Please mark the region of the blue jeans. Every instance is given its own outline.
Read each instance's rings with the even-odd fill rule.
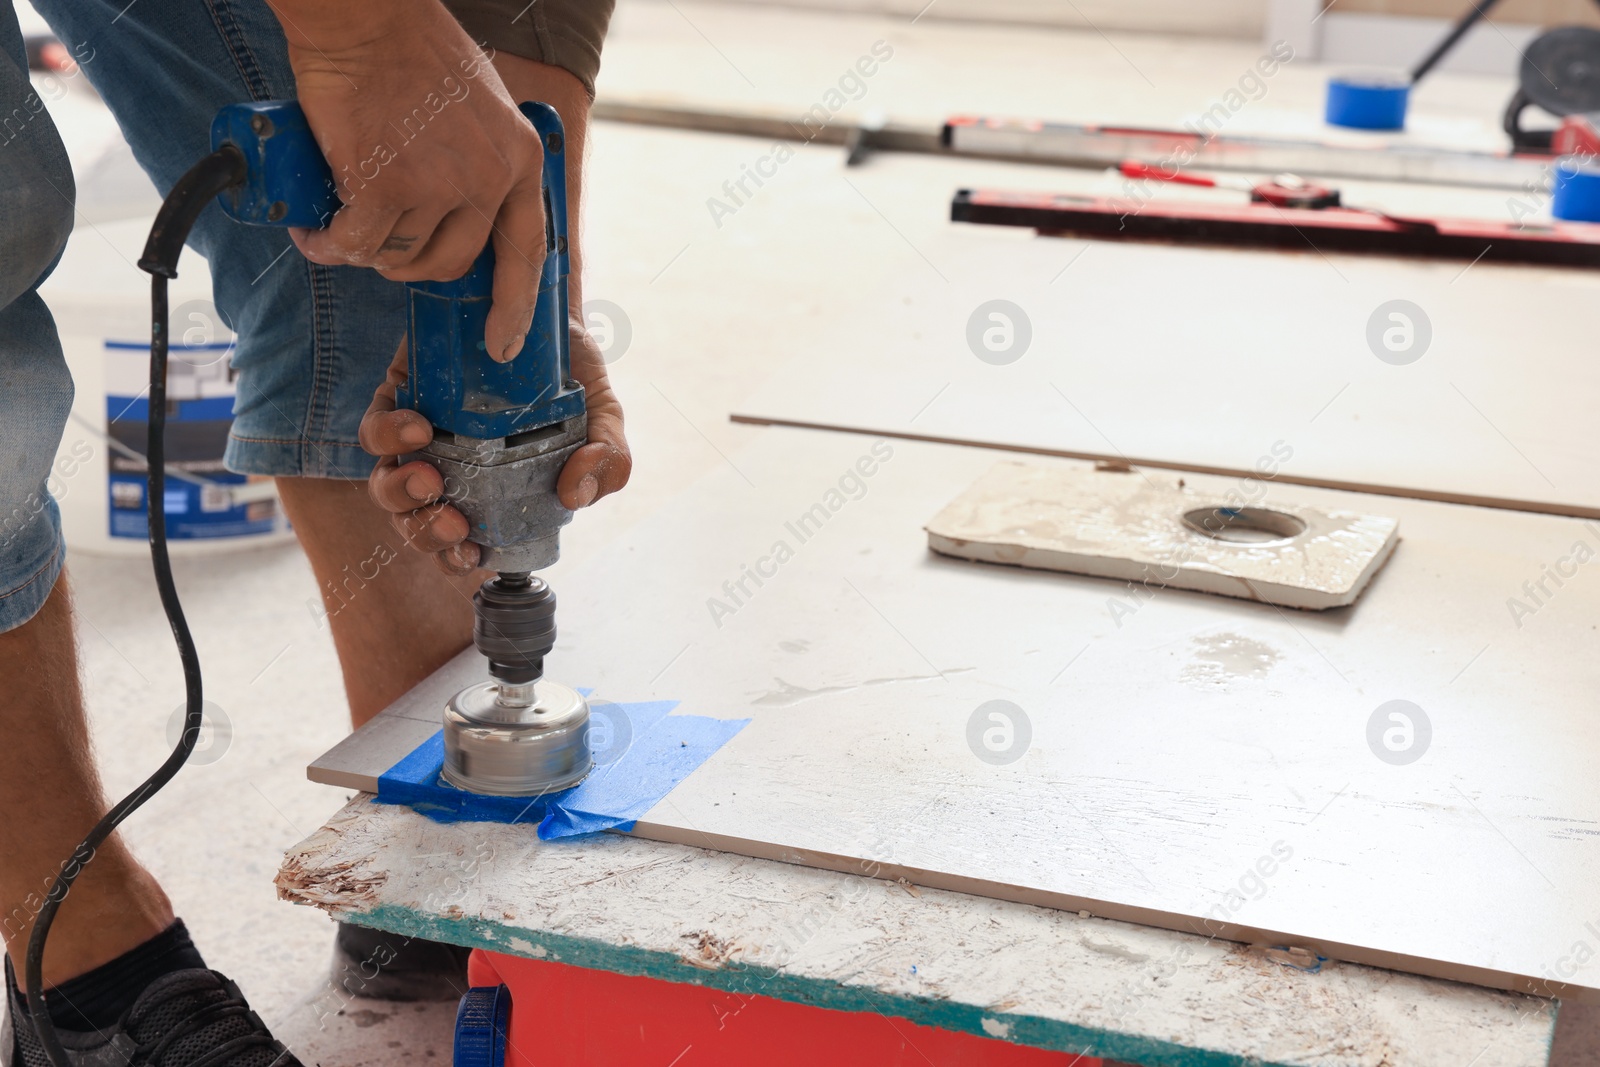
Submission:
[[[405,331],[404,288],[368,270],[310,264],[294,250],[285,230],[237,225],[213,205],[204,210],[189,242],[209,261],[217,309],[239,337],[231,359],[237,373],[234,421],[225,458],[229,468],[243,474],[364,479],[375,461],[358,447],[358,424]],[[57,261],[72,222],[73,183],[60,141],[41,102],[30,94],[15,13],[7,4],[0,11],[0,321],[0,633],[23,623],[43,605],[63,560],[59,516],[46,484],[73,390],[49,313],[35,291]],[[108,104],[142,167],[162,192],[208,151],[210,120],[224,104],[295,95],[282,31],[262,0],[34,0],[37,7]]]

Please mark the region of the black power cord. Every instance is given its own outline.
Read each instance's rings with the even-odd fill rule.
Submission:
[[[152,275],[152,332],[148,402],[147,505],[151,559],[160,598],[175,639],[184,672],[187,703],[184,730],[175,750],[151,776],[114,806],[89,832],[55,879],[33,926],[26,957],[25,974],[29,1015],[40,1041],[53,1067],[72,1067],[44,1000],[42,971],[45,943],[58,908],[98,848],[124,820],[173,779],[194,750],[202,725],[203,693],[198,656],[174,584],[165,531],[165,468],[166,376],[168,353],[168,280],[177,276],[176,266],[185,241],[201,211],[222,191],[245,180],[246,160],[237,148],[226,146],[201,160],[178,180],[156,215],[139,267]]]

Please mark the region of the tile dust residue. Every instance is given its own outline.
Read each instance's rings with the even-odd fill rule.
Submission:
[[[816,698],[866,688],[905,683],[916,683],[947,679],[951,675],[969,673],[975,668],[950,668],[933,675],[919,675],[870,679],[858,683],[809,689],[794,685],[781,678],[773,678],[777,688],[752,695],[752,705],[786,707]]]
[[[1199,636],[1194,639],[1193,661],[1179,674],[1182,681],[1203,688],[1223,686],[1236,679],[1265,679],[1282,655],[1262,642],[1235,634],[1226,632]]]

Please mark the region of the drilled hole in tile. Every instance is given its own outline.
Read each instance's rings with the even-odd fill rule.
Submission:
[[[1290,514],[1265,508],[1249,507],[1215,507],[1194,509],[1185,513],[1182,518],[1184,524],[1196,532],[1216,540],[1238,544],[1261,544],[1288,541],[1305,532],[1307,525],[1302,519]]]

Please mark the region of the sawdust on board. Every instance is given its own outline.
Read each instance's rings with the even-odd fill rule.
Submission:
[[[680,939],[690,943],[689,953],[679,957],[686,963],[702,969],[715,970],[725,966],[738,950],[737,944],[707,931],[701,930],[680,935]]]
[[[328,863],[324,858],[343,835],[349,819],[336,817],[288,853],[274,880],[279,899],[310,905],[332,912],[364,909],[378,904],[378,890],[388,881],[388,870],[373,870],[365,864],[373,857]]]

